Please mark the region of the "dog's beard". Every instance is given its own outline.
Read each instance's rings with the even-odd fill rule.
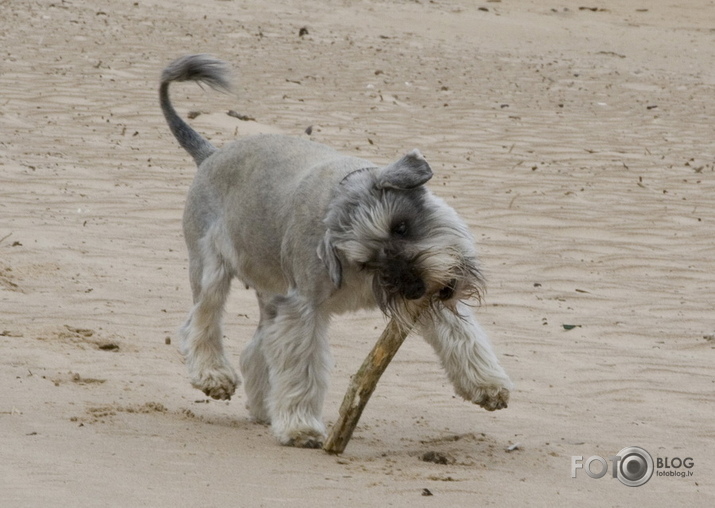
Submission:
[[[430,266],[432,270],[415,270],[422,275],[426,289],[418,299],[391,283],[378,271],[373,274],[372,289],[378,307],[386,316],[405,324],[410,324],[418,320],[434,319],[434,314],[447,310],[459,317],[457,306],[458,302],[481,302],[484,293],[485,283],[484,278],[476,263],[469,260],[462,259],[460,263],[443,265],[441,270],[435,270],[435,260],[429,263],[430,253],[424,253],[416,258],[415,263]],[[438,254],[444,262],[445,250]]]

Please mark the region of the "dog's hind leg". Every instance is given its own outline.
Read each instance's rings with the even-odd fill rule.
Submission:
[[[275,297],[272,302],[275,307],[275,316],[266,327],[262,348],[269,368],[270,388],[268,399],[268,410],[273,430],[281,444],[300,447],[315,448],[321,447],[326,434],[322,418],[322,407],[328,384],[328,378],[331,362],[327,339],[328,315],[316,309],[294,292],[288,296]]]
[[[270,390],[269,371],[263,349],[263,344],[266,328],[276,315],[275,307],[269,302],[267,298],[257,293],[260,315],[258,327],[252,339],[241,354],[240,363],[241,372],[244,379],[244,386],[247,397],[246,406],[254,420],[261,423],[271,423],[267,407],[267,398]]]
[[[460,302],[456,308],[459,316],[447,309],[437,309],[432,318],[420,324],[422,333],[427,342],[431,344],[440,358],[441,363],[454,387],[457,394],[465,399],[491,411],[507,407],[510,391],[513,386],[509,378],[499,363],[486,334],[479,324],[468,306]]]
[[[201,248],[193,252],[190,248],[190,255],[194,256],[190,264],[192,288],[194,296],[194,305],[186,322],[180,332],[182,340],[181,349],[186,361],[192,385],[212,398],[225,400],[230,399],[240,381],[225,355],[222,342],[221,318],[233,275],[231,269],[211,245],[208,236],[201,242]]]

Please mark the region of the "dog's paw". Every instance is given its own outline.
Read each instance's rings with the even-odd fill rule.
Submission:
[[[211,398],[219,400],[230,400],[240,383],[238,376],[234,370],[229,366],[224,367],[211,370],[206,370],[200,373],[192,379],[192,386],[198,389]]]
[[[510,395],[510,390],[501,386],[495,385],[488,385],[479,388],[470,401],[480,406],[488,411],[492,411],[507,408]]]
[[[310,417],[307,421],[294,421],[292,426],[288,421],[288,425],[282,426],[274,421],[273,428],[275,434],[282,445],[303,448],[310,448],[314,449],[321,448],[326,438],[326,433],[324,425],[318,420]]]
[[[250,416],[250,420],[255,423],[265,425],[271,425],[271,420],[269,415],[263,404],[260,404],[255,406],[249,403],[245,406],[248,411]]]
[[[281,440],[281,444],[285,446],[289,446],[301,448],[314,449],[318,449],[322,448],[326,436],[322,433],[315,431],[313,432],[301,432],[294,436]]]
[[[323,447],[324,439],[326,439],[322,436],[301,436],[290,439],[286,442],[280,443],[286,446],[291,446],[300,448],[313,449],[319,449]]]

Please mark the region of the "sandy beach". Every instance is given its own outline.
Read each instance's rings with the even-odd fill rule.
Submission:
[[[0,505],[10,507],[88,507],[585,506],[715,507],[715,0],[478,0],[261,0],[0,0],[0,413]],[[263,131],[306,137],[383,165],[418,147],[436,171],[429,187],[458,211],[474,232],[489,287],[478,314],[515,386],[508,409],[489,413],[456,397],[431,348],[418,336],[409,337],[379,384],[344,455],[279,446],[268,427],[249,421],[242,390],[229,402],[212,401],[190,386],[176,336],[191,304],[181,218],[185,196],[196,170],[190,156],[176,145],[158,106],[159,73],[173,58],[190,53],[209,53],[232,64],[236,94],[222,94],[190,84],[175,84],[171,94],[178,112],[216,145]],[[378,311],[338,317],[330,330],[334,368],[324,414],[327,425],[334,423],[347,383],[386,324]],[[591,478],[582,469],[572,478],[572,456],[610,458],[627,446],[643,447],[662,465],[645,485],[630,488],[611,476]],[[236,284],[224,319],[227,348],[235,366],[259,319],[254,294]],[[422,460],[430,452],[445,464]]]

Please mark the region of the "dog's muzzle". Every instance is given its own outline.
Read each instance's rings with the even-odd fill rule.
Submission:
[[[414,268],[407,262],[398,258],[389,261],[385,271],[380,275],[380,280],[387,293],[393,295],[397,294],[408,300],[415,300],[421,298],[426,292],[427,287],[424,281]]]
[[[426,286],[423,280],[419,278],[415,278],[412,280],[406,281],[402,288],[401,292],[406,299],[411,300],[415,300],[420,298],[425,295],[426,290]]]

